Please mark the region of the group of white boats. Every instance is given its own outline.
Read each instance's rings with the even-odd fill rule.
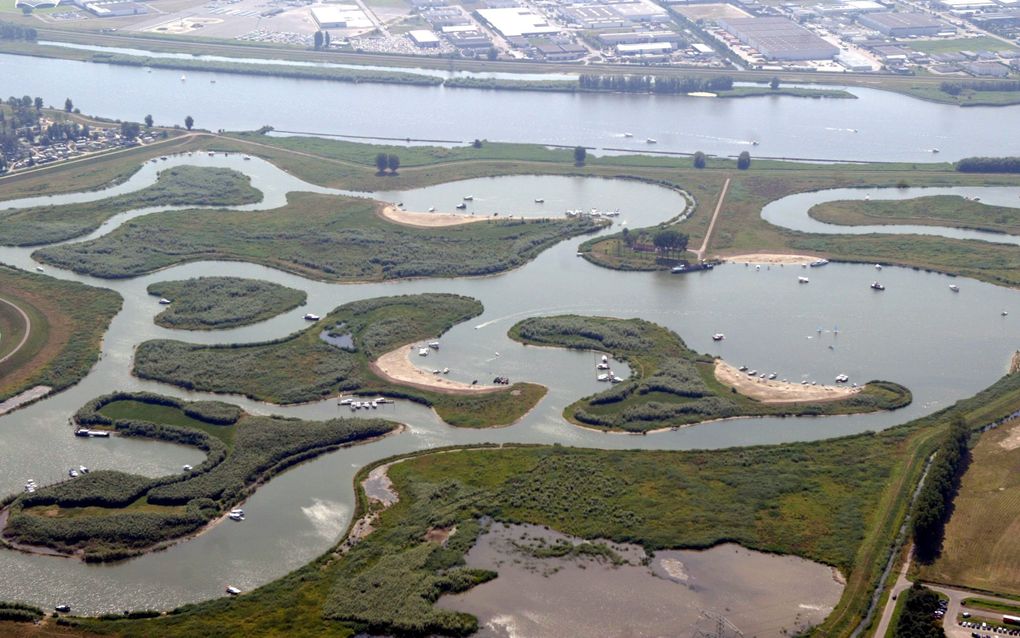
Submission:
[[[70,468],[68,471],[69,478],[77,478],[90,472],[89,468],[81,464],[78,468]],[[28,479],[24,485],[24,492],[29,493],[33,493],[40,487],[34,479]]]
[[[597,377],[597,381],[602,382],[619,383],[623,381],[624,379],[616,375],[611,369],[609,362],[609,357],[606,355],[602,355],[600,361],[596,365]]]
[[[754,369],[749,370],[747,366],[741,365],[738,370],[746,373],[749,377],[756,378],[760,381],[775,380],[778,375],[776,372],[766,373],[760,373]],[[845,374],[840,374],[835,377],[835,383],[849,383],[849,376]],[[817,385],[816,381],[801,380],[801,385]],[[784,383],[789,383],[788,379],[780,379]],[[858,387],[855,382],[851,387]]]
[[[381,405],[394,402],[392,400],[381,397],[369,400],[357,400],[351,397],[338,399],[338,405],[348,405],[353,412],[362,409],[377,409]]]
[[[245,514],[243,509],[239,508],[234,508],[229,512],[228,516],[231,520],[238,521],[245,521]]]
[[[569,209],[565,211],[565,215],[572,218],[577,217],[616,217],[620,215],[619,209],[603,211],[593,207],[589,211],[585,211],[582,209]]]

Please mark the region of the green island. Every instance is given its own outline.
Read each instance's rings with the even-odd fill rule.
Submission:
[[[69,204],[40,206],[0,211],[0,244],[22,246],[47,244],[78,237],[94,230],[115,214],[140,208],[158,206],[224,206],[261,202],[262,194],[251,186],[249,177],[231,169],[213,167],[181,166],[161,170],[154,184],[134,192],[89,202]]]
[[[602,225],[592,220],[498,218],[440,228],[420,228],[390,222],[380,214],[381,203],[366,199],[291,192],[286,207],[265,211],[225,211],[191,210],[165,212],[128,221],[109,234],[91,241],[43,248],[33,254],[42,261],[78,272],[106,278],[132,277],[177,264],[202,259],[226,259],[251,261],[313,278],[337,281],[375,281],[416,277],[452,277],[486,275],[513,269],[531,260],[544,249],[564,239],[598,230]]]
[[[196,390],[238,394],[278,404],[317,401],[340,393],[403,398],[432,407],[445,422],[460,427],[486,427],[512,424],[534,407],[547,391],[542,386],[520,382],[503,389],[477,392],[461,391],[395,381],[383,377],[372,364],[382,355],[407,345],[440,336],[455,325],[481,314],[483,307],[476,299],[450,294],[426,294],[376,298],[352,302],[339,307],[314,326],[279,340],[255,344],[218,346],[195,345],[173,340],[145,341],[137,347],[133,371],[137,376]]]
[[[904,224],[942,226],[1009,234],[1020,234],[1020,219],[1017,208],[988,205],[972,199],[954,195],[923,196],[906,200],[847,200],[827,202],[813,206],[809,211],[810,217],[824,222],[843,225],[877,225]]]
[[[574,424],[602,430],[641,433],[722,418],[770,415],[792,416],[846,414],[895,409],[908,405],[912,398],[909,389],[889,381],[870,381],[857,393],[843,399],[792,403],[768,403],[749,398],[715,378],[715,358],[690,350],[676,333],[656,324],[640,319],[568,316],[526,318],[511,328],[509,337],[526,344],[609,352],[615,359],[624,361],[632,368],[632,376],[595,395],[578,400],[564,409],[563,418]]]
[[[56,392],[75,384],[86,375],[99,358],[101,343],[110,322],[122,307],[122,297],[113,291],[36,274],[31,274],[0,264],[0,402],[42,385]]]
[[[172,302],[154,318],[156,324],[166,328],[192,330],[207,330],[231,328],[260,322],[304,304],[308,295],[304,292],[271,282],[237,277],[200,277],[195,279],[152,283],[147,288],[148,293]]]
[[[247,415],[234,405],[217,402],[189,402],[150,393],[113,393],[90,401],[74,416],[77,425],[91,429],[110,429],[120,436],[159,440],[195,447],[207,453],[205,462],[174,475],[150,478],[109,470],[94,471],[17,497],[8,507],[9,516],[1,537],[14,548],[31,550],[42,547],[94,562],[119,560],[197,532],[246,498],[259,484],[291,466],[337,448],[377,438],[398,429],[398,424],[380,419],[334,419],[322,422]]]

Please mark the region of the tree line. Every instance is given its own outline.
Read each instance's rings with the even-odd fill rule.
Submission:
[[[16,24],[0,21],[0,40],[21,40],[33,42],[37,40],[37,29],[30,27],[26,27]]]
[[[971,431],[962,417],[956,417],[951,424],[936,453],[915,503],[912,519],[912,530],[916,556],[922,563],[929,563],[937,557],[940,551],[943,538],[945,524],[949,517],[952,501],[957,491],[960,477],[969,459],[968,443],[971,435]]]
[[[924,587],[918,583],[914,585],[903,593],[904,601],[902,610],[894,630],[894,638],[942,638],[946,636],[940,620],[936,618],[935,613],[939,608],[940,597],[937,593],[930,589]]]
[[[940,83],[940,90],[945,93],[956,96],[961,94],[964,90],[985,91],[1013,92],[1020,91],[1020,81],[1012,80],[986,81],[988,80],[976,81],[948,81]]]
[[[581,90],[590,91],[605,91],[666,94],[683,94],[702,91],[711,92],[726,91],[733,89],[733,77],[721,76],[707,78],[692,76],[655,78],[651,76],[631,75],[607,75],[585,74],[578,77],[578,85]]]
[[[955,167],[958,172],[1014,173],[1020,173],[1020,157],[971,157],[962,159],[957,162]]]

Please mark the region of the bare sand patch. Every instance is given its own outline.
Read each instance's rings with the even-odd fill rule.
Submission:
[[[1014,420],[1009,427],[1011,428],[1005,438],[999,441],[999,445],[1005,450],[1009,451],[1020,448],[1020,420]]]
[[[372,370],[378,375],[391,382],[449,394],[482,393],[495,392],[504,389],[496,386],[471,384],[449,379],[420,369],[412,363],[410,356],[417,348],[413,346],[403,345],[382,356],[370,365]]]
[[[727,386],[735,388],[739,393],[764,403],[785,403],[830,401],[844,399],[860,391],[860,387],[817,385],[805,385],[797,383],[762,379],[750,376],[717,358],[715,368],[716,379]]]
[[[381,216],[390,221],[405,225],[428,228],[453,226],[458,225],[483,221],[490,219],[486,216],[481,216],[464,214],[431,212],[420,212],[406,211],[388,204],[381,209]]]
[[[746,254],[724,257],[724,261],[732,263],[776,264],[802,265],[809,264],[818,260],[818,257],[804,255],[769,253],[751,253]]]

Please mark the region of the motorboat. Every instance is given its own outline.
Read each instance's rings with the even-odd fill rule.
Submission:
[[[72,478],[76,478],[80,475],[79,474],[78,470],[71,468],[68,472],[69,477]]]
[[[647,138],[646,141],[646,143],[651,144],[656,144],[657,142],[658,141],[653,138]]]
[[[38,266],[34,269],[38,272],[44,272],[44,271],[43,267],[39,266]]]
[[[596,369],[599,370],[608,370],[610,367],[608,363],[607,363],[602,362],[597,364]]]
[[[829,260],[823,258],[812,262],[808,265],[811,267],[820,267],[829,264]]]
[[[838,383],[845,383],[849,381],[849,379],[848,375],[844,374],[840,374],[835,377],[835,382]]]
[[[770,380],[772,380],[776,378],[777,377],[777,373],[773,372],[774,373],[770,373],[767,378]]]
[[[474,200],[474,197],[471,195],[467,195],[463,197],[463,200],[469,202]]]
[[[310,321],[318,321],[322,318],[318,315],[313,313],[308,313],[304,315],[304,319]]]
[[[189,472],[193,470],[192,466],[188,464],[186,464],[182,466],[182,471],[187,472]]]
[[[70,613],[71,609],[70,605],[64,604],[59,604],[54,607],[54,611],[61,613]]]
[[[623,135],[626,138],[632,138],[633,136],[633,134],[629,132],[624,132]]]
[[[160,298],[158,303],[161,305],[167,305],[171,304],[171,300],[164,298]]]
[[[607,382],[611,380],[611,373],[602,373],[604,374],[599,374],[597,377],[597,381],[602,382]]]
[[[959,292],[959,286],[955,284],[949,284],[949,289],[954,292]]]
[[[603,354],[601,357],[601,362],[604,363],[608,363],[608,355]]]
[[[225,589],[226,593],[232,596],[236,596],[240,594],[241,590],[234,586],[228,585]]]
[[[433,206],[428,208],[428,212],[431,213],[435,212],[435,207]]]
[[[940,152],[940,149],[936,148],[929,149],[932,154],[936,154]]]
[[[436,350],[439,350],[440,346],[440,342],[438,341],[432,341],[427,344],[429,348]]]
[[[338,401],[338,405],[349,405],[355,401],[351,398],[345,398],[343,399],[339,399]]]
[[[870,287],[874,290],[879,291],[883,291],[885,290],[885,286],[877,281],[876,281],[872,283]]]
[[[455,208],[458,210],[465,210],[467,207],[468,206],[464,203],[460,203],[455,206]]]
[[[243,158],[243,160],[248,161],[252,159],[251,156],[247,155],[244,155]]]
[[[798,279],[798,283],[802,284],[806,284],[810,281],[808,277],[803,276],[799,276]]]
[[[875,264],[875,269],[879,271],[881,271],[883,268],[881,264]]]
[[[752,369],[752,370],[747,371],[747,375],[753,377],[758,375],[757,370]]]
[[[544,198],[535,198],[534,202],[537,203],[541,204],[545,202]]]
[[[186,75],[182,75],[179,80],[183,82],[187,80]]]
[[[78,469],[79,473],[81,474],[85,474],[89,473],[89,468],[83,465],[80,465]]]
[[[429,353],[429,349],[427,347],[423,347],[418,349],[418,355],[423,357],[427,357]]]
[[[737,369],[742,372],[744,372],[748,370],[747,366],[743,365],[742,365]]]
[[[229,512],[228,517],[232,520],[237,521],[241,521],[245,520],[245,514],[242,508],[235,508]]]
[[[722,333],[715,333],[711,338],[715,341],[721,341],[725,339],[725,335]]]

